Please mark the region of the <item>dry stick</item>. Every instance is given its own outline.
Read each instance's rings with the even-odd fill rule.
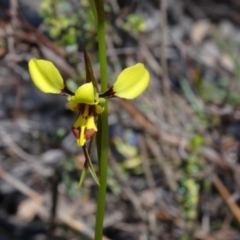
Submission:
[[[0,136],[2,136],[2,140],[3,140],[5,145],[9,147],[17,156],[33,165],[33,166],[37,172],[38,171],[40,174],[44,174],[44,168],[36,159],[40,160],[40,158],[35,157],[37,156],[32,156],[25,152],[13,142],[9,135],[7,135],[0,127]],[[32,190],[28,187],[8,174],[2,169],[0,167],[0,177],[2,178],[11,185],[13,186],[25,195],[37,202],[42,203],[43,203],[43,200],[41,196],[36,192]],[[72,218],[73,217],[69,216],[63,215],[61,211],[57,214],[60,215],[56,218],[60,220],[64,223],[68,225],[73,229],[82,233],[92,238],[94,234],[92,229],[91,229],[81,222]],[[46,218],[44,219],[49,219],[49,215],[50,215],[46,209],[42,207],[40,210],[41,210],[41,214]],[[104,237],[103,239],[108,239]]]
[[[146,138],[140,135],[139,136],[139,143],[141,151],[141,156],[142,160],[143,168],[148,185],[152,189],[156,187],[156,184],[154,179],[153,174],[151,170],[147,152],[146,141],[143,140]]]
[[[14,119],[17,119],[18,114],[19,110],[20,101],[21,95],[21,91],[20,80],[16,73],[17,66],[16,65],[16,60],[17,56],[15,50],[15,41],[13,35],[14,31],[13,27],[13,23],[12,25],[8,25],[6,26],[7,40],[8,50],[8,54],[6,57],[10,68],[13,73],[14,77],[14,82],[16,90],[15,102],[14,111]]]
[[[109,162],[111,166],[113,171],[120,183],[124,186],[123,189],[126,195],[128,196],[132,203],[136,211],[143,221],[145,221],[147,220],[147,216],[146,216],[145,212],[143,212],[142,208],[141,203],[139,200],[139,199],[134,192],[129,186],[126,181],[123,177],[121,172],[113,155],[111,154],[109,159],[111,160]]]
[[[137,50],[137,48],[135,47],[122,47],[124,48],[120,48],[116,49],[116,48],[107,49],[107,56],[110,57],[116,55],[126,55],[135,54]]]
[[[144,58],[148,64],[148,65],[157,76],[161,77],[163,73],[163,71],[157,60],[155,59],[153,55],[150,51],[148,47],[142,42],[140,42],[139,47],[142,58],[143,56]]]
[[[172,107],[172,100],[170,90],[171,92],[170,86],[170,82],[168,76],[168,71],[166,51],[167,47],[168,29],[167,24],[167,0],[160,0],[161,19],[162,21],[161,22],[162,44],[160,56],[162,69],[162,79],[163,95],[165,96],[166,100],[167,111],[166,112],[166,116],[167,120],[170,122],[171,126],[174,122]]]
[[[163,158],[159,147],[157,142],[152,138],[151,137],[147,137],[146,142],[147,146],[152,153],[154,155],[159,166],[163,171],[165,176],[167,180],[167,183],[172,191],[175,192],[177,187],[176,177],[170,167],[167,161],[163,161],[165,160],[161,158]]]
[[[173,135],[168,134],[157,128],[144,116],[140,112],[132,103],[122,99],[113,99],[127,111],[141,126],[147,132],[152,136],[174,147],[178,147],[182,141],[189,142],[185,139],[182,139]],[[222,158],[215,150],[207,146],[203,146],[199,148],[200,154],[207,160],[212,163],[225,170],[229,170],[236,171],[239,175],[240,171],[240,167],[226,163]],[[230,195],[225,187],[221,184],[220,179],[218,182],[215,177],[215,185],[219,192],[225,200],[233,214],[236,218],[240,220],[240,212],[239,207],[235,203],[230,205],[227,201]],[[187,143],[184,147],[186,151],[191,151],[190,147]]]
[[[31,155],[27,153],[18,146],[12,139],[4,130],[0,128],[0,136],[5,146],[9,148],[11,151],[12,152],[21,159],[29,163],[34,169],[36,171],[41,175],[48,175],[48,172],[45,167],[41,165],[41,161],[38,160],[42,160],[39,157]]]
[[[161,140],[170,145],[176,147],[178,147],[182,141],[188,142],[184,140],[172,135],[166,133],[157,128],[144,116],[140,112],[133,104],[122,99],[115,99],[115,101],[128,111],[128,112],[151,136]],[[240,174],[240,170],[239,166],[229,164],[223,161],[221,157],[215,150],[207,146],[203,146],[199,148],[200,154],[207,160],[212,163],[216,165],[222,169],[227,170],[231,169],[232,171],[236,171],[237,174]],[[240,223],[240,210],[237,204],[229,202],[230,196],[228,191],[219,179],[218,179],[216,175],[213,179],[214,184],[216,188],[219,192],[229,207],[232,213]],[[186,145],[184,147],[186,151],[190,151],[190,146]]]
[[[167,5],[166,0],[160,0],[161,19],[161,27],[162,39],[161,37],[162,44],[160,57],[161,61],[162,71],[163,89],[163,92],[167,99],[168,102],[170,99],[170,88],[168,78],[168,69],[166,59],[167,32]]]
[[[114,72],[117,73],[121,72],[122,69],[121,68],[120,62],[117,54],[115,51],[114,45],[111,37],[107,36],[106,35],[106,39],[107,49],[111,50],[113,54],[110,57],[109,55],[109,59],[113,65]],[[108,51],[107,52],[108,54]]]
[[[172,135],[168,134],[160,129],[157,129],[146,117],[142,115],[136,107],[130,103],[131,105],[126,106],[126,102],[118,102],[132,115],[143,128],[153,136],[158,139],[162,140],[162,141],[175,147],[178,147],[182,141],[187,142],[189,141],[186,139],[182,139]],[[225,161],[215,150],[210,147],[206,146],[199,147],[199,152],[205,159],[224,170],[229,170],[233,171],[237,174],[240,174],[240,169],[239,165],[231,164]],[[240,210],[237,204],[229,203],[229,197],[230,195],[225,187],[220,180],[216,177],[214,181],[214,185],[228,205],[232,213],[236,218],[239,222]],[[191,151],[190,147],[186,144],[184,147],[186,151]]]
[[[78,72],[73,67],[69,65],[65,59],[67,55],[66,51],[62,48],[58,46],[37,29],[36,29],[17,15],[16,14],[18,27],[14,33],[14,36],[18,39],[16,40],[21,41],[36,45],[37,45],[43,56],[43,58],[45,58],[53,62],[56,66],[60,68],[63,73],[67,76],[71,76],[76,74]],[[25,59],[28,60],[30,59]]]
[[[6,26],[7,37],[8,47],[9,52],[8,55],[10,56],[9,61],[9,65],[14,74],[16,87],[16,93],[14,111],[14,118],[17,119],[19,113],[19,109],[21,94],[20,80],[16,73],[16,67],[17,69],[16,63],[16,59],[15,44],[14,34],[15,30],[18,26],[17,15],[18,5],[18,1],[16,0],[11,0],[10,3],[10,8],[11,24]]]
[[[148,158],[147,149],[145,138],[147,136],[143,136],[139,135],[139,143],[141,151],[141,156],[143,168],[148,185],[153,193],[155,193],[154,189],[156,186],[155,180],[154,179],[153,174],[151,170],[150,163]],[[158,236],[158,232],[156,222],[156,212],[153,208],[152,210],[148,212],[148,219],[149,227],[153,233],[157,236]]]
[[[51,178],[51,191],[52,197],[51,195],[52,200],[51,205],[51,212],[49,222],[50,226],[49,227],[49,236],[52,237],[54,236],[54,234],[56,226],[56,216],[58,209],[59,195],[58,188],[60,182],[60,178],[61,178],[60,172],[58,168],[56,168],[52,177]]]
[[[215,187],[221,195],[223,199],[236,219],[237,219],[238,223],[240,223],[240,210],[237,204],[233,201],[232,202],[231,196],[229,192],[220,179],[215,175],[212,176],[212,180],[213,182]]]
[[[167,162],[162,159],[162,155],[158,144],[156,140],[152,139],[150,136],[146,136],[146,139],[145,144],[148,146],[146,146],[155,158],[159,166],[162,170],[165,176],[167,181],[166,181],[168,185],[173,192],[176,192],[176,188],[177,184],[176,182],[176,178],[172,170]],[[171,207],[167,206],[167,204],[158,197],[155,190],[154,192],[153,190],[154,195],[156,195],[155,197],[157,200],[156,202],[160,209],[163,209],[159,211],[163,212],[166,216],[166,218],[171,219],[174,221],[174,217],[173,219],[171,213]],[[155,221],[151,221],[152,218],[154,220],[154,216],[152,216],[153,217],[149,219],[151,226],[155,226],[154,222]],[[150,217],[151,215],[151,214],[149,215]]]
[[[158,128],[147,119],[133,104],[133,103],[127,101],[123,99],[119,99],[115,98],[114,101],[116,102],[127,111],[130,115],[134,119],[138,122],[142,129],[151,135],[151,136],[168,144],[175,147],[179,147],[180,143],[184,141],[184,142],[188,142],[188,139],[184,139],[174,135],[167,133],[161,129]],[[209,147],[205,146],[199,148],[199,150],[200,154],[208,160],[221,168],[225,170],[227,169],[231,169],[235,169],[230,165],[224,162],[219,154],[213,149]],[[191,151],[190,147],[187,143],[183,148],[187,151]]]
[[[6,182],[22,193],[27,196],[33,200],[37,203],[41,204],[43,203],[43,199],[38,193],[33,190],[32,190],[26,185],[20,181],[16,179],[2,169],[0,165],[0,178],[1,178]]]
[[[58,57],[64,59],[67,55],[66,51],[62,48],[58,46],[52,41],[47,38],[44,34],[34,27],[27,22],[22,19],[18,19],[18,20],[21,24],[21,29],[20,29],[16,32],[16,36],[21,40],[25,42],[32,43],[38,45],[39,47],[44,46],[50,50],[48,51],[53,51]],[[69,73],[70,75],[75,72],[75,71],[76,70],[66,63],[66,67],[68,67],[69,72],[66,72],[66,74]]]
[[[29,188],[29,187],[19,180],[15,178],[3,170],[0,165],[0,178],[1,178],[6,182],[26,196],[34,201],[38,204],[39,204],[39,213],[43,218],[48,219],[49,219],[49,210],[48,210],[43,206],[44,200],[42,196],[40,194],[33,190]],[[77,220],[61,211],[58,214],[57,219],[67,225],[71,228],[83,234],[92,239],[94,235],[94,233],[92,229],[85,224],[79,220]],[[104,237],[103,236],[103,240],[108,240],[108,238]]]

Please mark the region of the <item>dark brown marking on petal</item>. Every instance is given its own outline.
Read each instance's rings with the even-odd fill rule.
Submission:
[[[99,94],[99,97],[106,98],[110,98],[115,97],[115,93],[113,89],[113,86],[109,88],[105,93]]]
[[[95,118],[98,114],[96,109],[96,105],[95,105],[93,106],[92,106],[91,110],[92,111],[91,114],[92,112],[91,116],[92,114]]]
[[[79,139],[80,137],[80,132],[81,132],[80,128],[76,128],[72,127],[72,131],[76,139]]]
[[[87,140],[91,138],[95,135],[96,131],[93,129],[85,129],[85,137]]]
[[[94,104],[94,106],[90,105],[89,107],[89,111],[88,115],[91,116],[94,114],[95,106]]]
[[[61,91],[61,94],[65,96],[70,96],[68,95],[72,96],[75,94],[71,91],[65,86],[64,87]]]
[[[82,104],[80,110],[79,114],[80,113],[82,116],[84,114],[85,110],[86,104]]]

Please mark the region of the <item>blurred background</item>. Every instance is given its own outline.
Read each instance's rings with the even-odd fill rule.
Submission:
[[[104,228],[104,239],[121,240],[240,240],[240,150],[239,146],[240,132],[240,2],[236,0],[221,1],[211,0],[144,0],[105,0],[107,57],[109,84],[113,83],[121,70],[138,62],[144,63],[151,76],[150,86],[145,93],[133,101],[114,99],[109,102],[109,122],[110,138],[108,182]],[[94,234],[97,187],[89,173],[82,188],[78,188],[79,177],[85,160],[81,149],[77,145],[70,128],[78,115],[66,108],[66,100],[64,96],[42,94],[33,84],[30,78],[27,63],[33,57],[51,60],[58,68],[70,89],[74,90],[86,80],[82,50],[84,44],[90,56],[95,77],[99,80],[99,68],[97,34],[88,0],[0,0],[0,240],[92,239]],[[95,153],[92,160],[97,172],[97,158]]]

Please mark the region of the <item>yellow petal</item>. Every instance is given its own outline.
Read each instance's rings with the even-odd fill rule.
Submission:
[[[42,91],[46,93],[56,93],[54,94],[60,93],[64,88],[64,82],[59,72],[52,62],[44,60],[38,60],[34,58],[29,61],[29,71],[32,79],[35,85]]]
[[[91,105],[93,105],[97,104],[99,100],[98,101],[98,96],[95,92],[94,89],[93,84],[91,81],[90,83],[86,83],[79,87],[76,91],[74,96],[69,96],[68,99],[69,101],[77,103],[83,103]]]
[[[80,104],[73,102],[69,102],[66,104],[67,108],[68,108],[73,111],[77,111],[80,110]]]
[[[79,146],[83,146],[87,140],[91,138],[97,132],[97,128],[95,122],[93,112],[91,109],[93,106],[85,105],[83,107],[83,113],[80,113],[77,119],[72,128],[72,131],[76,138]]]
[[[95,109],[96,114],[100,114],[104,111],[104,107],[100,106],[101,105],[97,105],[96,104]]]
[[[143,64],[139,63],[131,67],[125,69],[121,72],[113,86],[113,89],[114,95],[119,97],[128,99],[132,99],[140,95],[147,87],[149,83],[149,73],[145,68]]]

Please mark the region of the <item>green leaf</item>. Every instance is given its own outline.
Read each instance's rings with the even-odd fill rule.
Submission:
[[[93,15],[96,26],[97,26],[98,20],[97,12],[96,7],[94,0],[90,0],[90,2],[89,0],[90,4]]]
[[[90,165],[89,170],[93,178],[94,179],[98,186],[100,186],[99,180],[92,165],[90,161]]]
[[[204,140],[202,136],[198,134],[197,134],[191,139],[190,144],[191,148],[194,150],[196,150],[203,144]]]
[[[87,173],[87,169],[89,168],[85,167],[84,167],[81,173],[81,174],[78,187],[81,188],[84,181]]]
[[[83,147],[85,158],[86,156],[86,165],[88,168],[93,178],[97,184],[99,187],[100,185],[99,180],[95,172],[93,165],[92,165],[90,157],[87,149],[86,148],[85,144]]]

